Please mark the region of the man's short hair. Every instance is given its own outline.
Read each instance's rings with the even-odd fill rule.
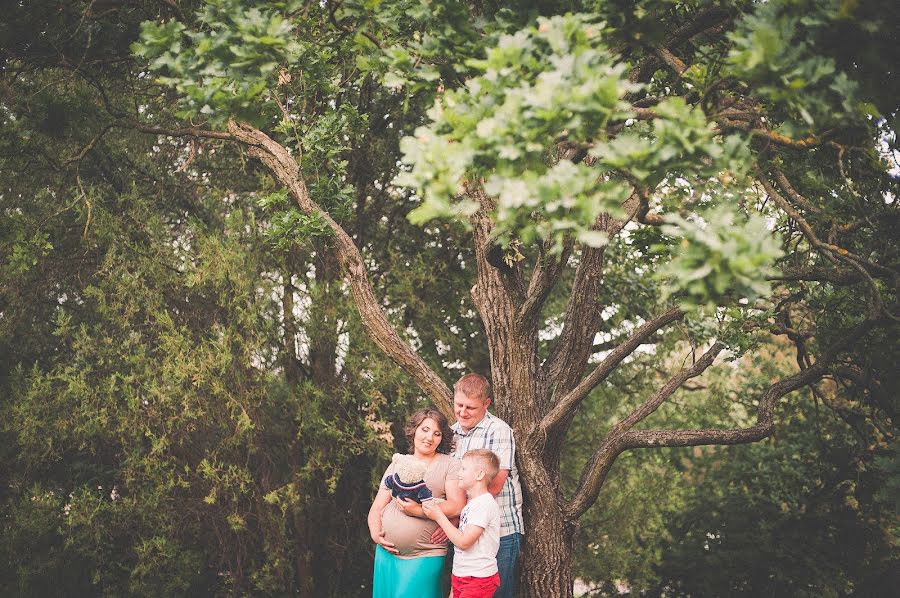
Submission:
[[[469,398],[474,399],[480,398],[483,402],[490,397],[490,382],[482,375],[475,373],[468,373],[460,378],[454,385],[454,391],[460,392]]]
[[[498,456],[492,451],[488,449],[473,449],[466,452],[462,458],[467,459],[477,460],[485,474],[487,484],[490,485],[499,472],[500,464]]]

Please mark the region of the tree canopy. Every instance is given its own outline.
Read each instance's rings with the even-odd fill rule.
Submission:
[[[898,316],[898,73],[893,60],[898,14],[896,3],[828,1],[457,2],[452,0],[39,2],[11,5],[0,28],[0,210],[0,459],[3,469],[0,589],[14,595],[366,595],[371,555],[363,520],[377,478],[391,451],[403,449],[402,420],[425,401],[449,410],[449,384],[469,369],[492,377],[496,409],[515,429],[527,504],[522,596],[572,595],[575,576],[601,596],[618,585],[655,595],[877,593],[896,584],[896,379]]]

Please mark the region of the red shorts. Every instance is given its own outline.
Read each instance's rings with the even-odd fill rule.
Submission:
[[[453,598],[492,598],[495,592],[500,586],[499,572],[489,577],[459,577],[455,575],[451,575],[451,582],[453,594]]]

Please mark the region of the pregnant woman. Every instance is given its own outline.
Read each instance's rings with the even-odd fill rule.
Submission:
[[[430,537],[438,525],[425,516],[420,504],[410,500],[395,499],[383,481],[394,472],[391,464],[385,473],[368,515],[368,525],[372,539],[376,544],[373,584],[373,598],[441,598],[440,578],[447,551],[446,544],[433,544]],[[446,418],[435,408],[421,410],[412,415],[406,426],[405,431],[411,454],[427,465],[424,480],[434,497],[447,499],[438,506],[449,517],[458,516],[465,503],[465,495],[458,485],[459,462],[448,455],[453,437]]]

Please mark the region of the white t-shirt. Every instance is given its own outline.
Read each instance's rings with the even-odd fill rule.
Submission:
[[[467,527],[472,525],[480,527],[485,530],[470,548],[464,550],[455,547],[452,573],[458,577],[489,577],[498,572],[496,556],[500,546],[500,509],[494,497],[489,493],[485,493],[468,502],[461,512],[459,528],[464,533]]]

